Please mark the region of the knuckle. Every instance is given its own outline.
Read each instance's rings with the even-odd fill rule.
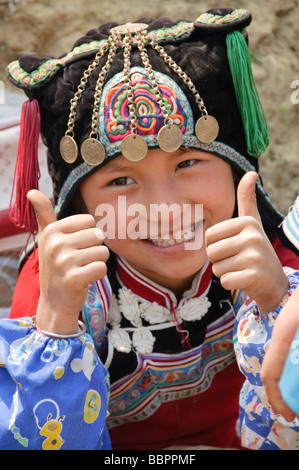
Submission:
[[[259,233],[254,230],[249,229],[247,228],[242,234],[245,246],[250,247],[255,246],[259,246],[261,242],[261,238]]]
[[[52,259],[56,259],[62,251],[64,246],[64,244],[61,238],[57,236],[50,236],[52,237],[48,237],[47,244],[46,244],[48,256],[52,258]]]
[[[56,256],[56,260],[55,262],[56,266],[59,271],[65,271],[70,265],[73,259],[70,253],[69,253],[64,250],[60,250],[59,254]]]
[[[76,285],[76,288],[80,282],[80,275],[79,271],[73,268],[74,269],[69,269],[65,272],[64,277],[64,284],[66,288],[74,289]]]
[[[47,225],[43,230],[39,238],[39,240],[43,240],[44,242],[45,243],[55,235],[56,231],[56,224],[54,223]]]
[[[261,253],[256,250],[257,249],[249,248],[247,251],[246,256],[247,262],[249,266],[257,266],[261,265],[263,260],[262,259]]]

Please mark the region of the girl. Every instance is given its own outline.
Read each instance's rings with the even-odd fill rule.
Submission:
[[[32,182],[24,189],[27,178],[20,178],[11,215],[36,233],[34,214],[28,217],[30,202],[34,208],[38,224],[38,248],[24,258],[10,317],[35,316],[31,328],[41,339],[59,337],[71,341],[69,335],[77,335],[78,317],[82,320],[110,377],[110,389],[108,426],[113,449],[160,449],[179,446],[241,447],[240,431],[236,432],[240,388],[244,380],[238,369],[233,346],[233,329],[239,306],[251,304],[257,314],[267,317],[281,308],[281,301],[291,294],[299,279],[293,268],[286,274],[281,266],[298,267],[297,251],[284,240],[279,225],[282,219],[264,192],[258,173],[258,157],[268,146],[267,126],[251,73],[246,30],[252,17],[247,10],[213,9],[193,21],[146,18],[126,25],[106,24],[78,40],[71,52],[60,58],[25,56],[8,67],[11,80],[26,91],[30,98],[23,136],[29,136],[28,126],[41,114],[41,132],[48,149],[48,163],[54,189],[55,213],[50,202],[38,191],[30,191],[28,200],[18,197],[34,187]],[[241,429],[246,428],[243,445],[259,448],[266,442],[276,447],[271,433],[272,425],[277,426],[277,418],[272,411],[265,436],[251,439],[256,420],[269,405],[264,401],[247,411],[241,399]],[[28,149],[28,141],[20,149],[18,176],[34,161],[34,145],[30,155],[21,150]],[[70,377],[60,378],[77,400],[84,395]],[[239,326],[237,357],[240,361],[244,332]],[[293,434],[299,430],[296,423],[286,430],[291,436],[288,446],[293,446]],[[82,423],[82,408],[76,407],[78,415],[64,419]],[[96,367],[87,377],[102,378]],[[83,442],[87,449],[96,447],[87,437]],[[71,448],[66,430],[63,446]],[[59,406],[63,407],[65,396],[61,394]]]

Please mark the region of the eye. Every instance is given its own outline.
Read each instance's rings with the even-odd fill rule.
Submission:
[[[109,186],[123,186],[128,185],[134,183],[134,180],[132,178],[128,177],[120,177],[115,179],[109,183]]]
[[[198,162],[200,160],[192,159],[187,159],[189,160],[185,160],[181,162],[177,165],[177,168],[181,169],[183,168],[187,168],[192,166]]]

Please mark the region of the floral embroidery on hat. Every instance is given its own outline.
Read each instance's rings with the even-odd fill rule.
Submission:
[[[145,74],[140,71],[135,71],[131,76],[131,82],[133,90],[134,103],[137,119],[137,133],[141,135],[156,135],[164,124],[164,119],[163,112],[160,108],[157,102],[153,86]],[[130,123],[131,121],[129,113],[127,92],[123,80],[115,86],[109,89],[107,93],[104,105],[104,123],[106,134],[110,142],[121,140],[132,132]],[[181,130],[184,134],[186,127],[187,117],[178,97],[170,86],[166,84],[159,84],[160,92],[170,118]]]

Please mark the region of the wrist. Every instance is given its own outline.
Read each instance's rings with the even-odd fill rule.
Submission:
[[[57,339],[62,339],[75,338],[79,337],[85,333],[86,332],[86,328],[83,322],[79,321],[78,322],[77,327],[77,331],[76,333],[66,334],[58,334],[51,331],[42,330],[38,325],[36,322],[36,318],[34,316],[33,321],[37,331],[43,336],[52,337],[50,338]]]
[[[79,314],[78,312],[70,314],[69,312],[63,312],[54,308],[46,302],[44,302],[42,298],[40,298],[37,309],[35,318],[35,322],[37,329],[41,332],[46,332],[45,336],[58,335],[67,336],[79,333],[78,332],[78,324]]]
[[[288,292],[289,286],[289,281],[287,275],[284,274],[277,288],[272,290],[267,297],[265,295],[261,296],[261,299],[255,298],[256,303],[260,314],[264,314],[276,310],[284,300],[284,299]]]

